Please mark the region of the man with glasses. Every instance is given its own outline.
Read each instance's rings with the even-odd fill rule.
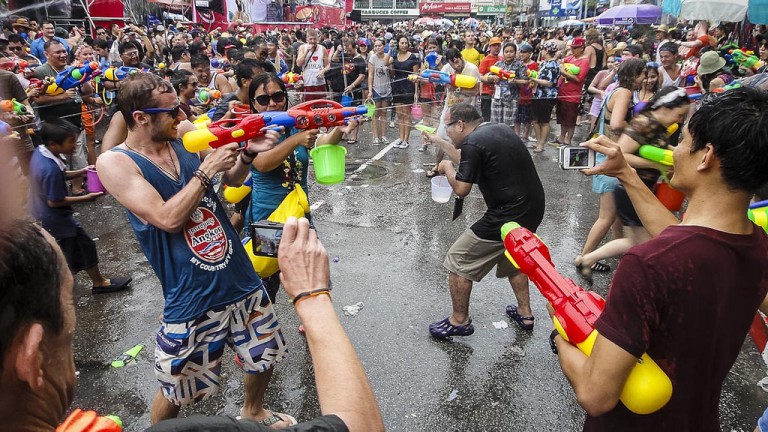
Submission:
[[[63,119],[74,125],[80,132],[76,144],[76,148],[69,159],[70,170],[78,170],[84,168],[88,165],[87,160],[85,141],[85,133],[82,121],[82,96],[93,94],[93,89],[90,82],[87,82],[80,87],[73,88],[56,95],[43,94],[38,96],[35,101],[38,107],[38,115],[43,122],[55,119]],[[36,68],[33,75],[40,80],[47,78],[55,79],[58,73],[67,67],[68,54],[63,43],[56,39],[52,39],[44,44],[46,63]],[[86,194],[82,187],[82,177],[72,179],[72,195]]]
[[[46,63],[45,49],[44,45],[51,40],[57,40],[63,45],[67,53],[68,53],[70,49],[66,40],[55,36],[55,27],[53,23],[47,20],[42,22],[42,29],[43,37],[36,39],[31,43],[30,50],[31,55],[39,59],[41,63]]]
[[[473,282],[480,282],[495,266],[497,278],[508,278],[518,304],[507,306],[506,313],[522,330],[533,331],[534,319],[530,306],[528,278],[517,270],[505,257],[505,249],[500,237],[501,226],[512,220],[535,232],[544,217],[544,190],[529,152],[521,140],[507,124],[485,123],[482,116],[473,105],[462,103],[451,107],[443,118],[450,142],[436,136],[430,136],[431,141],[439,146],[449,158],[438,165],[438,172],[446,176],[457,197],[466,197],[476,182],[488,208],[484,216],[463,233],[451,247],[442,265],[449,271],[449,287],[453,310],[450,316],[429,326],[430,334],[437,339],[455,336],[469,336],[475,332],[469,312],[469,303]],[[453,164],[458,163],[458,172]]]
[[[12,56],[26,61],[30,63],[30,65],[35,65],[40,64],[40,60],[39,60],[28,53],[26,49],[27,45],[23,38],[19,35],[14,33],[8,35],[8,53]]]
[[[246,372],[243,417],[277,428],[284,428],[296,422],[291,417],[265,410],[261,404],[275,364],[285,357],[286,351],[285,341],[271,303],[212,185],[211,178],[222,171],[224,183],[234,186],[242,184],[257,153],[271,149],[277,141],[277,133],[269,132],[262,138],[248,141],[242,151],[236,142],[199,154],[186,151],[179,137],[195,128],[180,110],[178,98],[170,83],[152,74],[140,74],[126,82],[118,96],[117,104],[127,128],[124,143],[101,155],[96,165],[104,186],[124,206],[139,243],[161,282],[165,303],[161,327],[157,337],[155,372],[161,387],[151,407],[151,423],[178,416],[181,407],[210,397],[217,392],[225,343],[230,345],[238,355]]]

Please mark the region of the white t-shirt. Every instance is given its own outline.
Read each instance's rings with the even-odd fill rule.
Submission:
[[[322,44],[317,44],[313,54],[307,44],[307,54],[308,58],[303,59],[306,66],[302,65],[303,67],[302,75],[305,86],[319,86],[325,84],[325,78],[317,76],[320,70],[321,70],[325,67],[324,60],[326,53],[326,49]]]

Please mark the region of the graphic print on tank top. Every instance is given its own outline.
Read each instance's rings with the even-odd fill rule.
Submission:
[[[207,208],[203,207],[199,207],[192,214],[190,218],[185,225],[184,230],[184,235],[188,245],[195,256],[201,261],[207,263],[216,263],[227,257],[227,262],[232,249],[228,247],[227,238],[221,223],[213,212]],[[200,264],[195,262],[195,258],[192,258],[194,264]]]

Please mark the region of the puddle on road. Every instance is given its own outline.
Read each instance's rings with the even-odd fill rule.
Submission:
[[[381,166],[371,164],[361,171],[356,173],[354,179],[352,176],[355,171],[363,164],[360,163],[347,163],[345,167],[346,178],[356,182],[377,179],[385,176],[390,171],[386,168]]]

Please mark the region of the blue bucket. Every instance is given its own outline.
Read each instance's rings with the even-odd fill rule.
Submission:
[[[352,106],[353,100],[354,100],[352,96],[347,94],[343,94],[341,98],[341,105],[344,107],[348,107]]]

